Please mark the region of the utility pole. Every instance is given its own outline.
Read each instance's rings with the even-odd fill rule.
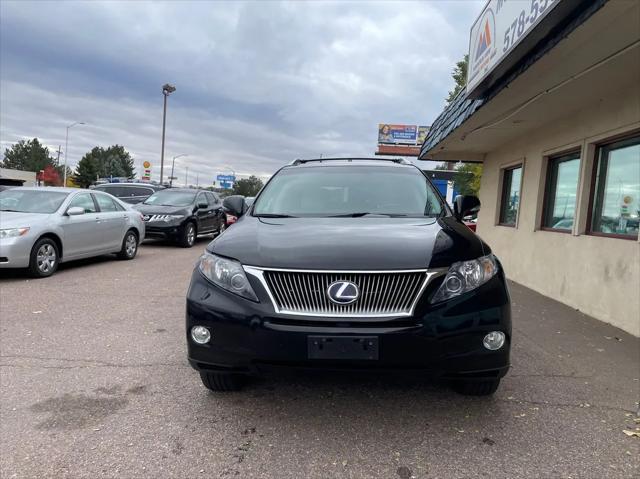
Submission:
[[[185,178],[185,187],[188,187],[188,174],[189,168],[187,165],[186,169]]]
[[[186,154],[179,154],[181,155],[174,156],[173,159],[172,164],[171,175],[170,179],[169,186],[172,187],[172,183],[174,178],[174,173],[175,161],[177,158],[189,156]]]

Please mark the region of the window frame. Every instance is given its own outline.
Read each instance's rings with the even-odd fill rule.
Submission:
[[[540,230],[555,232],[566,234],[572,234],[574,228],[576,224],[578,213],[578,199],[580,187],[580,173],[582,165],[582,161],[581,148],[576,149],[549,156],[547,159],[544,190],[543,188],[543,198],[542,213],[540,223]],[[550,201],[553,191],[554,201],[553,206],[555,206],[555,194],[557,190],[557,169],[553,166],[568,161],[577,160],[579,161],[579,167],[576,185],[576,202],[574,212],[574,222],[571,229],[567,229],[555,228],[545,225],[548,218],[549,208],[551,205]]]
[[[101,193],[95,192],[97,193],[93,193],[94,200],[97,205],[99,209],[98,212],[107,213],[117,213],[119,210],[120,212],[118,203],[107,193]],[[112,210],[103,210],[98,198],[102,198],[109,201],[113,205],[114,209]]]
[[[72,207],[75,200],[83,195],[88,195],[93,203],[95,210],[91,212],[84,211],[86,212],[83,214],[95,214],[99,212],[99,206],[94,196],[91,192],[86,191],[82,191],[77,193],[69,200],[68,204],[65,208],[65,214]]]
[[[593,231],[593,222],[597,191],[595,190],[598,186],[597,181],[598,171],[604,151],[610,152],[612,150],[626,146],[636,144],[640,145],[640,131],[636,131],[622,137],[599,143],[596,146],[594,159],[591,174],[591,183],[589,191],[589,199],[587,211],[587,221],[585,234],[591,236],[621,239],[638,242],[640,238],[640,233],[637,237],[616,233],[605,233],[597,231]],[[606,184],[606,175],[602,183]],[[607,155],[607,163],[609,159]]]
[[[501,187],[499,197],[497,225],[512,228],[517,228],[522,198],[522,186],[524,178],[524,162],[518,162],[502,168],[500,172],[500,183]],[[507,173],[510,173],[509,190],[513,182],[513,171],[519,168],[521,169],[520,186],[519,184],[520,196],[520,201],[516,213],[515,219],[513,223],[506,223],[503,221],[504,217],[504,211],[503,207],[505,203],[506,181],[505,182]]]
[[[208,206],[207,205],[207,209],[209,206],[209,202],[207,197],[205,193],[204,192],[200,192],[196,195],[195,200],[195,205],[198,209],[201,203],[201,199],[204,198],[205,201]]]

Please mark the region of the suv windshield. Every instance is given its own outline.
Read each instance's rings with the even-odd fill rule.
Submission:
[[[426,178],[416,168],[400,168],[373,166],[331,166],[288,168],[280,171],[267,185],[255,203],[253,211],[254,216],[355,216],[378,215],[418,217],[431,216],[439,216],[443,211],[441,200]]]
[[[51,214],[58,210],[69,193],[57,191],[35,190],[10,189],[0,192],[0,211],[11,211],[29,213],[36,213]]]
[[[168,206],[181,207],[188,206],[193,203],[195,196],[197,192],[189,192],[165,190],[155,193],[145,200],[142,204],[161,206]]]

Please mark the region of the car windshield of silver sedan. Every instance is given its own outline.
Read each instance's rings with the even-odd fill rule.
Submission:
[[[260,217],[355,217],[376,216],[399,217],[431,217],[440,216],[444,211],[441,201],[427,179],[417,170],[408,168],[398,169],[386,167],[355,166],[351,167],[335,167],[323,166],[286,169],[279,172],[267,185],[256,201],[252,215]]]
[[[0,211],[11,212],[34,213],[51,214],[58,210],[69,193],[43,190],[29,190],[11,189],[0,192]]]
[[[143,203],[147,205],[164,206],[183,207],[188,206],[193,203],[196,192],[191,192],[173,191],[167,190],[169,191],[162,191],[155,193],[145,200]]]

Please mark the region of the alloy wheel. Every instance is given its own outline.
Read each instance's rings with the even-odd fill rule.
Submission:
[[[126,254],[130,257],[131,257],[135,254],[137,247],[137,240],[136,236],[132,233],[128,233],[125,244],[125,248]]]
[[[51,244],[44,244],[38,249],[37,256],[37,267],[40,272],[46,274],[53,270],[57,262],[57,256],[56,252],[54,248]]]

